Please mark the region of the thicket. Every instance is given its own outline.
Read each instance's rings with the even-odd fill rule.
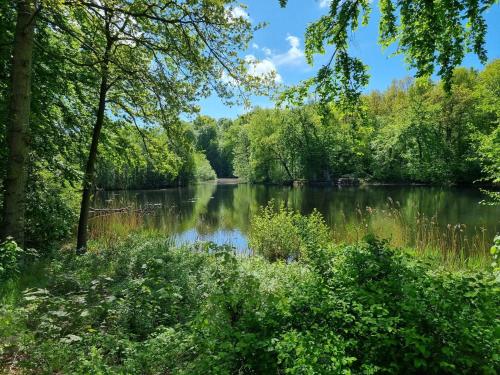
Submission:
[[[242,257],[229,248],[207,244],[173,249],[169,240],[161,237],[135,235],[114,244],[93,243],[87,254],[76,258],[71,251],[63,251],[47,266],[45,283],[38,288],[26,290],[18,306],[3,305],[0,322],[0,358],[2,367],[31,373],[104,374],[138,373],[143,374],[299,374],[448,373],[493,374],[500,369],[497,307],[499,303],[498,282],[490,271],[448,271],[389,248],[384,242],[372,238],[352,246],[317,248],[299,261],[272,263],[258,256]]]

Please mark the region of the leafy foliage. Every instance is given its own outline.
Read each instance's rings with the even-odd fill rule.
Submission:
[[[433,82],[424,78],[396,81],[384,92],[375,91],[361,97],[360,115],[341,109],[337,106],[302,105],[292,109],[256,109],[233,122],[232,131],[239,133],[239,137],[232,137],[234,153],[234,171],[236,175],[252,182],[283,183],[303,179],[314,182],[328,182],[344,176],[354,176],[387,182],[391,181],[420,182],[439,184],[472,183],[478,180],[495,185],[498,178],[499,143],[498,138],[499,131],[497,94],[499,65],[496,59],[479,72],[462,68],[456,69],[451,84],[450,92],[446,93],[443,82]]]
[[[225,119],[221,119],[217,121],[207,116],[198,116],[192,123],[193,129],[196,134],[196,147],[198,151],[204,153],[218,177],[231,177],[233,174],[232,169],[233,151],[231,148],[229,128],[231,124],[231,120]]]
[[[28,205],[26,214],[28,242],[29,245],[42,250],[50,249],[57,245],[63,240],[67,239],[73,232],[78,204],[78,191],[68,185],[65,186],[53,176],[49,173],[43,171],[39,176],[34,176],[31,184],[28,189]]]
[[[193,180],[196,168],[193,149],[193,137],[192,133],[186,124],[179,124],[180,135],[178,139],[171,139],[167,130],[155,127],[138,130],[126,122],[108,123],[109,128],[104,130],[101,148],[97,167],[95,184],[100,188],[107,189],[132,189],[161,188],[174,185],[184,185]]]
[[[492,266],[493,270],[497,275],[497,276],[500,275],[500,267],[499,263],[500,259],[500,236],[496,235],[498,236],[495,236],[493,245],[490,250],[490,252],[493,258]]]
[[[319,212],[313,211],[309,216],[304,216],[299,213],[285,207],[283,202],[276,209],[274,202],[270,202],[267,206],[261,209],[261,213],[252,217],[251,226],[249,234],[249,247],[257,254],[261,255],[269,261],[300,259],[308,259],[311,255],[310,253],[328,246],[331,236],[330,232]]]
[[[403,54],[410,68],[415,68],[417,77],[429,77],[436,71],[443,80],[445,90],[450,91],[454,69],[461,64],[466,53],[471,52],[475,53],[482,63],[486,63],[485,37],[487,29],[484,14],[495,2],[494,0],[474,0],[429,2],[424,0],[407,0],[401,1],[383,0],[378,3],[381,14],[379,24],[379,42],[385,48],[397,44],[397,53]],[[330,59],[319,71],[318,75],[283,93],[282,99],[295,104],[299,103],[309,96],[312,87],[325,104],[334,100],[344,108],[352,108],[353,104],[357,104],[361,88],[367,84],[369,78],[367,68],[358,57],[353,56],[349,48],[350,35],[358,29],[360,22],[365,27],[369,22],[374,4],[367,0],[353,0],[349,1],[333,0],[329,2],[328,12],[306,28],[305,54],[309,64],[313,64],[313,57],[317,54],[324,54],[329,46],[333,46]],[[287,0],[280,0],[280,6],[286,6]]]
[[[16,276],[20,271],[19,263],[21,257],[24,253],[24,250],[17,245],[16,242],[10,238],[0,244],[0,281],[4,282]]]
[[[200,153],[195,153],[195,174],[194,178],[198,181],[202,181],[215,180],[217,176],[204,154]]]
[[[107,248],[94,243],[95,250],[77,258],[63,252],[49,267],[49,283],[45,288],[26,290],[21,316],[27,326],[27,333],[6,347],[4,358],[23,358],[17,365],[29,371],[53,372],[78,374],[95,373],[191,374],[282,373],[298,374],[311,373],[494,373],[498,366],[499,340],[495,335],[496,311],[498,304],[497,283],[488,272],[448,272],[389,249],[383,242],[372,239],[357,245],[316,250],[314,257],[287,264],[280,262],[270,263],[258,257],[244,258],[234,255],[230,248],[202,244],[195,249],[171,249],[164,239],[139,236]]]

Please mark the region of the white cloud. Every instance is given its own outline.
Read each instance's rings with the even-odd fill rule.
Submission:
[[[258,44],[254,42],[253,44],[252,42],[252,47],[255,49],[259,49],[259,45]]]
[[[281,76],[278,72],[276,67],[270,59],[266,58],[262,60],[258,60],[253,54],[249,54],[244,57],[244,60],[247,66],[247,71],[248,75],[253,77],[260,78],[266,80],[274,80],[275,83],[282,83],[283,81]],[[229,75],[224,69],[221,74],[221,80],[235,87],[239,85],[238,80]]]
[[[259,61],[254,55],[246,55],[245,60],[248,65],[248,73],[255,77],[266,78],[274,77],[274,81],[277,83],[281,83],[282,79],[281,75],[277,71],[277,69],[273,61],[267,58]]]
[[[297,49],[299,47],[300,43],[300,41],[298,37],[292,35],[288,35],[286,39],[289,43],[291,47]]]
[[[238,81],[230,75],[228,73],[226,70],[223,70],[221,74],[221,78],[222,82],[227,83],[233,86],[237,86],[238,85]]]
[[[271,49],[267,48],[268,47],[263,47],[262,50],[263,51],[265,55],[269,56],[273,54],[272,53]]]
[[[329,7],[332,1],[333,0],[320,0],[319,3],[320,8],[324,8]]]
[[[300,47],[300,40],[297,36],[289,35],[286,39],[290,45],[289,49],[286,53],[274,55],[272,59],[276,66],[283,65],[296,65],[304,62],[304,51]]]
[[[236,7],[229,8],[229,10],[228,14],[231,20],[232,19],[236,19],[241,18],[248,21],[249,20],[249,16],[247,12],[241,7],[239,6],[234,6]]]

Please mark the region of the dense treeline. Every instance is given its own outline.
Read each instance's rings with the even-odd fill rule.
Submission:
[[[201,169],[213,169],[218,178],[236,176],[251,182],[264,183],[282,183],[303,179],[314,182],[327,182],[343,176],[353,176],[381,182],[412,182],[438,184],[468,184],[476,182],[492,183],[498,178],[499,134],[500,60],[494,60],[481,71],[462,68],[456,68],[450,92],[445,92],[442,82],[434,82],[425,78],[394,81],[386,91],[374,91],[361,97],[361,111],[351,115],[333,105],[325,107],[315,103],[291,108],[255,109],[234,120],[224,119],[216,120],[207,116],[199,116],[190,123],[184,123],[186,138],[192,145],[176,155],[164,150],[155,167],[140,135],[129,136],[129,154],[126,160],[120,161],[119,153],[105,158],[98,174],[99,187],[108,188],[156,187],[196,179],[214,178],[214,173],[195,172]],[[191,161],[194,154],[206,156],[210,166],[199,167]],[[149,136],[161,142],[159,132],[150,132]]]
[[[192,122],[180,122],[179,128],[181,133],[176,142],[172,141],[167,131],[161,128],[143,129],[134,129],[132,124],[118,123],[112,133],[104,138],[99,161],[97,162],[96,187],[104,189],[138,189],[157,188],[180,185],[218,178],[234,177],[233,168],[233,160],[235,140],[232,136],[236,135],[232,120],[223,118],[218,120],[200,114]]]
[[[108,136],[104,137],[96,172],[96,187],[103,189],[139,189],[162,188],[170,186],[185,185],[202,180],[215,179],[216,175],[202,151],[197,150],[197,139],[190,124],[183,123],[179,126],[181,134],[176,141],[172,140],[165,129],[157,128],[131,129],[131,124],[121,124]]]
[[[313,181],[328,181],[346,175],[388,182],[417,182],[441,184],[458,183],[472,183],[479,180],[493,181],[498,178],[500,154],[499,146],[500,82],[500,60],[494,60],[481,72],[463,68],[456,69],[450,93],[445,92],[442,83],[424,79],[395,81],[388,89],[382,92],[376,91],[362,96],[362,112],[354,114],[344,112],[333,106],[325,108],[314,104],[288,109],[257,109],[235,120],[222,142],[232,143],[234,174],[252,182],[277,183],[301,179]]]
[[[104,155],[98,170],[98,186],[105,188],[147,188],[181,184],[196,180],[237,176],[251,182],[264,183],[283,183],[303,179],[314,182],[327,182],[343,176],[353,176],[381,182],[413,182],[437,184],[492,183],[498,175],[499,111],[500,60],[494,60],[483,71],[461,68],[456,69],[450,93],[445,92],[442,83],[423,78],[394,81],[387,90],[372,92],[361,97],[362,111],[354,114],[345,113],[333,105],[327,107],[311,104],[292,108],[256,109],[234,120],[226,119],[216,120],[207,116],[199,116],[190,123],[184,123],[184,148],[177,147],[175,151],[151,145],[149,150],[144,141],[144,134],[125,132]],[[147,131],[147,139],[154,139],[157,145],[168,145],[168,139],[158,131]],[[125,148],[128,152],[126,159],[120,157]]]

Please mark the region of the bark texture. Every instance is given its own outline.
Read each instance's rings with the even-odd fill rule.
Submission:
[[[81,205],[77,238],[77,253],[84,253],[86,249],[88,237],[88,223],[90,207],[90,201],[93,185],[95,173],[95,165],[97,157],[97,151],[100,135],[104,120],[106,102],[107,82],[107,74],[102,76],[101,81],[99,102],[96,121],[93,129],[92,140],[86,166],[83,188]]]
[[[8,151],[3,208],[3,221],[1,233],[2,238],[12,237],[23,247],[25,240],[25,214],[28,154],[29,150],[29,125],[31,98],[31,74],[34,30],[36,15],[35,0],[17,0],[17,17],[13,50],[13,57],[11,71],[11,94],[7,121],[6,136]]]
[[[90,202],[95,175],[95,165],[97,158],[97,154],[100,135],[104,121],[106,105],[106,98],[108,90],[109,60],[109,54],[111,50],[112,44],[109,34],[109,24],[106,22],[107,38],[107,43],[101,68],[101,78],[99,100],[96,119],[93,130],[92,139],[86,166],[83,185],[82,197],[77,237],[77,245],[76,249],[79,254],[85,253],[87,247],[88,235],[88,223],[90,207]]]

